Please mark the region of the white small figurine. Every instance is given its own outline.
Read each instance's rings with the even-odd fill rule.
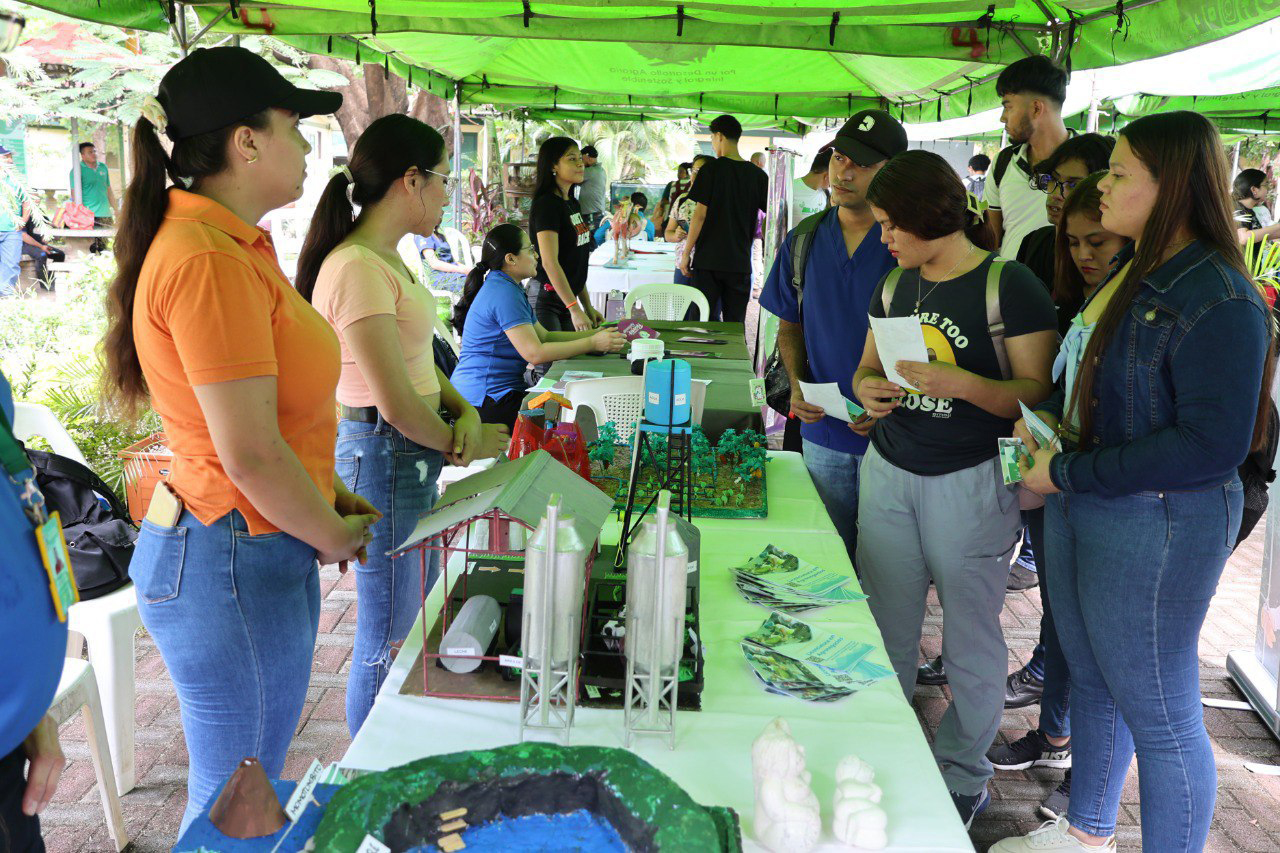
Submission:
[[[874,769],[855,755],[848,755],[837,765],[832,828],[836,838],[844,844],[862,850],[881,850],[887,846],[887,815],[879,805],[883,792],[874,782]]]
[[[805,769],[805,751],[791,736],[788,724],[781,718],[775,718],[753,743],[752,757],[756,799],[754,827],[756,840],[765,848],[780,853],[805,853],[817,844],[821,831],[820,805],[810,786],[810,774]]]

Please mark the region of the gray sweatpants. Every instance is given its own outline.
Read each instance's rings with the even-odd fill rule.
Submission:
[[[873,446],[868,449],[860,468],[857,558],[863,589],[909,703],[916,683],[920,640],[930,577],[935,583],[944,613],[942,656],[953,699],[941,720],[934,741],[934,753],[949,789],[963,795],[979,794],[994,771],[985,756],[997,733],[1003,710],[1008,653],[1000,625],[1011,556],[1021,525],[1016,490],[1003,484],[996,458],[971,468],[939,476],[919,476],[892,465]]]

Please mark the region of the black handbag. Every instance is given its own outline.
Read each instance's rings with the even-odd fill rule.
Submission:
[[[802,308],[805,273],[807,258],[814,234],[823,220],[834,208],[829,209],[810,215],[800,222],[786,238],[791,241],[791,285],[795,289],[798,314]],[[766,363],[764,373],[766,403],[776,412],[785,417],[790,414],[791,384],[790,377],[781,358],[777,341]]]
[[[81,600],[89,600],[103,596],[124,586],[129,582],[128,570],[138,533],[123,502],[93,471],[75,460],[44,451],[26,450],[35,473],[36,484],[44,495],[47,512],[58,511],[67,544],[73,573]]]

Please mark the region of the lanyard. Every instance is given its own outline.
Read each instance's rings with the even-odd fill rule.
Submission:
[[[42,524],[48,519],[44,498],[35,483],[31,464],[22,446],[15,436],[7,415],[0,406],[0,461],[11,482],[20,489],[19,498],[25,513],[34,526]]]

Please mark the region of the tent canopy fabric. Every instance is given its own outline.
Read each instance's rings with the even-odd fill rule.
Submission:
[[[937,121],[995,106],[994,79],[1004,65],[1029,54],[1048,52],[1076,69],[1104,67],[1156,56],[1223,38],[1276,16],[1270,5],[1192,0],[1132,0],[1124,5],[1104,0],[1004,0],[991,4],[961,0],[778,0],[765,6],[757,0],[279,0],[199,0],[187,4],[211,33],[270,34],[307,51],[380,64],[443,97],[459,94],[464,104],[491,104],[500,109],[523,107],[560,114],[561,108],[632,116],[667,109],[674,115],[731,113],[759,117],[784,126],[846,116],[865,106],[883,106],[908,121]],[[168,30],[170,3],[153,0],[38,0],[30,4],[84,19],[155,31]]]

